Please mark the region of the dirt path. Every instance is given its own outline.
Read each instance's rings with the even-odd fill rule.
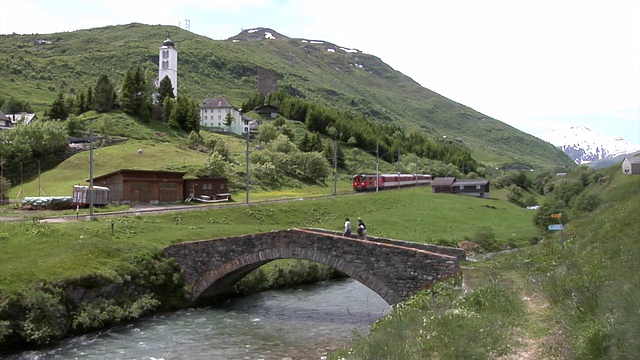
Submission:
[[[545,298],[543,294],[537,291],[538,284],[527,279],[518,274],[510,273],[506,275],[513,280],[514,284],[517,284],[515,290],[519,291],[522,299],[526,304],[526,315],[523,317],[522,322],[518,328],[514,329],[514,335],[521,345],[515,348],[511,354],[497,358],[500,360],[552,360],[569,359],[568,354],[564,353],[563,349],[567,349],[564,345],[565,338],[562,326],[554,323],[552,311],[549,301]]]

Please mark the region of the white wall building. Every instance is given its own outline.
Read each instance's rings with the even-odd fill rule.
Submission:
[[[158,87],[163,78],[167,75],[171,81],[173,89],[173,94],[177,97],[178,88],[177,77],[177,57],[178,53],[174,46],[174,42],[168,38],[167,38],[159,49],[159,70]]]
[[[217,96],[219,97],[205,99],[200,109],[200,124],[202,128],[209,128],[222,130],[234,133],[241,136],[244,132],[240,111],[237,109],[227,100],[222,96]],[[227,113],[231,114],[232,121],[230,126],[225,125]]]

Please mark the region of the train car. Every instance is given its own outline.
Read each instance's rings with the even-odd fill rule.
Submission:
[[[77,206],[82,207],[88,207],[90,204],[90,187],[86,186],[74,185],[73,188],[72,203],[75,208]],[[93,189],[94,196],[93,203],[94,205],[101,206],[107,205],[109,202],[108,198],[110,189],[106,187],[98,186],[94,186]]]
[[[404,187],[409,187],[426,185],[430,185],[432,179],[431,175],[425,174],[359,174],[354,176],[353,181],[353,189],[356,191],[362,191],[399,188]]]

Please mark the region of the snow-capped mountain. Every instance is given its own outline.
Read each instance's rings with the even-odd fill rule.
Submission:
[[[561,149],[567,154],[578,164],[585,164],[599,160],[613,158],[627,154],[632,154],[640,152],[640,148],[627,142],[621,137],[616,137],[594,132],[588,128],[580,126],[571,126],[573,127],[555,129],[550,132],[537,136]]]

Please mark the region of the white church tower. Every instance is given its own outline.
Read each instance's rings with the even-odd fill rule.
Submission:
[[[163,42],[163,46],[159,48],[159,72],[158,85],[163,80],[165,76],[168,76],[171,81],[173,89],[173,93],[177,98],[177,51],[174,47],[174,42],[168,38]]]

